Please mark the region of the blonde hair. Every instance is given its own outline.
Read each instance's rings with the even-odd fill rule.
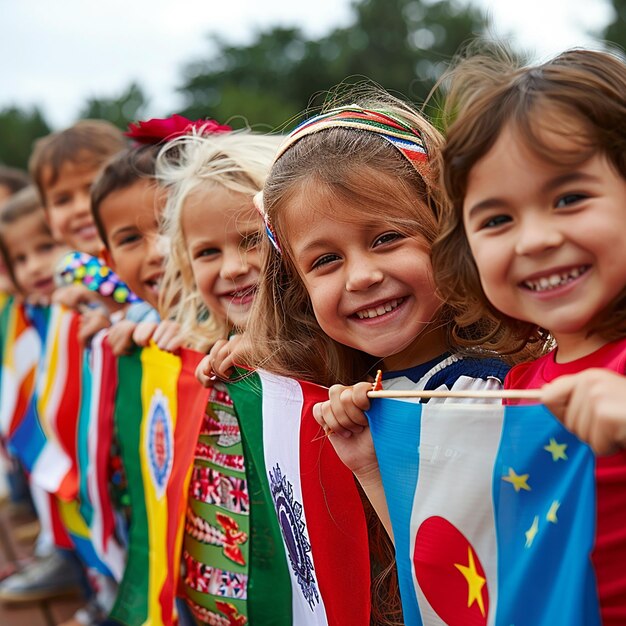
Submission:
[[[263,190],[264,208],[283,252],[279,254],[268,242],[264,242],[264,262],[258,291],[248,326],[254,345],[248,359],[251,365],[268,369],[276,373],[328,385],[338,382],[350,384],[363,379],[375,362],[374,357],[334,341],[324,333],[316,320],[308,293],[299,274],[291,252],[285,218],[285,207],[305,189],[328,193],[329,203],[355,208],[355,215],[336,215],[337,220],[362,220],[364,212],[376,216],[383,205],[387,212],[379,217],[395,224],[398,230],[408,236],[420,236],[430,245],[436,237],[440,198],[438,193],[439,159],[442,138],[436,129],[411,107],[385,93],[378,93],[357,104],[365,109],[384,111],[397,117],[420,133],[428,155],[428,164],[418,172],[411,162],[384,138],[373,132],[344,127],[324,129],[304,137],[289,147],[274,164]],[[434,323],[445,323],[445,304]]]
[[[202,135],[202,128],[197,132],[173,140],[164,146],[157,159],[156,178],[166,187],[167,199],[162,228],[164,237],[168,238],[171,252],[167,258],[161,292],[159,308],[162,317],[176,319],[192,347],[199,350],[206,350],[218,339],[227,337],[230,329],[226,320],[220,319],[207,309],[195,284],[190,260],[181,224],[182,210],[188,197],[208,183],[221,186],[231,191],[253,197],[262,187],[280,142],[278,137],[254,133],[249,130],[211,135]]]
[[[534,344],[536,353],[551,347],[548,331],[535,324],[509,318],[494,308],[484,293],[463,226],[463,204],[471,170],[491,149],[506,126],[513,126],[531,150],[549,162],[574,165],[583,162],[598,152],[604,154],[621,177],[626,179],[626,63],[614,53],[587,50],[569,50],[545,63],[522,67],[503,47],[460,60],[444,79],[449,84],[445,115],[451,122],[447,131],[447,141],[443,151],[443,187],[449,200],[448,209],[442,215],[441,235],[433,246],[433,269],[441,294],[454,309],[452,331],[457,337],[480,319],[484,320],[481,331],[473,335],[470,343],[486,345],[500,353],[521,354]],[[626,287],[606,310],[595,330],[609,340],[626,335]],[[563,127],[550,130],[568,135],[576,144],[576,150],[555,153],[554,146],[546,144],[538,118],[542,107],[549,107],[558,112]],[[572,122],[579,124],[574,136]]]

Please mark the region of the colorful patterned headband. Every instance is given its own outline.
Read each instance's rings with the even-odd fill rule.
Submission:
[[[428,160],[428,154],[421,133],[393,114],[379,110],[372,110],[364,109],[356,105],[352,105],[338,108],[305,121],[293,130],[279,149],[276,160],[287,150],[305,136],[333,127],[358,129],[379,134],[400,151],[415,168],[421,173],[423,166]]]
[[[287,137],[279,149],[274,161],[275,162],[290,148],[301,139],[317,132],[331,128],[352,128],[378,134],[394,146],[411,164],[422,178],[425,173],[425,168],[428,162],[428,154],[421,133],[401,119],[386,111],[364,109],[356,105],[351,105],[334,109],[316,116],[307,120],[294,129]],[[255,206],[263,218],[268,236],[275,249],[281,254],[281,249],[272,227],[263,202],[262,193],[258,193],[254,200]]]

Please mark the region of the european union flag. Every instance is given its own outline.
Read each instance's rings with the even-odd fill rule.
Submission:
[[[393,528],[404,615],[406,626],[446,624],[450,626],[541,626],[546,625],[591,626],[601,623],[595,577],[590,557],[595,538],[595,503],[594,456],[590,449],[562,426],[543,405],[512,406],[465,404],[418,404],[401,400],[375,399],[368,414]]]

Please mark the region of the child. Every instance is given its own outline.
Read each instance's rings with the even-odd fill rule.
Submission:
[[[593,555],[603,624],[626,624],[626,577],[623,566],[626,555],[626,377],[626,299],[626,64],[611,53],[574,49],[536,67],[517,67],[508,61],[481,57],[467,59],[454,70],[447,106],[459,116],[449,129],[448,142],[444,151],[445,187],[452,205],[444,220],[441,240],[434,246],[434,262],[443,295],[456,307],[456,327],[462,330],[469,320],[489,314],[495,323],[473,339],[500,349],[503,343],[493,340],[496,327],[502,340],[513,339],[520,348],[530,341],[545,342],[549,336],[557,346],[543,357],[510,370],[505,386],[515,388],[543,388],[542,400],[576,434],[590,444],[598,454],[616,453],[596,458],[597,515],[596,542]]]
[[[244,131],[208,136],[187,136],[169,143],[158,159],[157,174],[167,190],[164,233],[171,246],[163,281],[161,312],[164,317],[173,316],[187,342],[197,349],[205,350],[231,333],[243,331],[256,292],[260,263],[257,244],[263,224],[251,199],[261,188],[278,144],[277,139]],[[246,477],[238,417],[225,387],[217,382],[211,392],[197,446],[190,487],[183,548],[182,586],[188,607],[199,623],[226,623],[228,617],[234,623],[247,623],[246,583],[251,552]],[[206,487],[209,483],[222,485],[227,493],[231,484],[242,484],[241,505],[227,495],[214,501]],[[206,584],[206,572],[219,572],[220,579],[241,583],[243,590],[235,596],[223,585]],[[237,545],[228,545],[231,537],[239,537]]]
[[[55,288],[53,269],[58,260],[67,252],[67,247],[54,239],[49,229],[37,191],[33,186],[29,186],[14,194],[4,205],[0,214],[0,251],[13,285],[14,291],[31,304],[48,304]],[[35,560],[19,572],[3,580],[0,586],[0,599],[13,602],[27,602],[37,598],[52,597],[71,591],[76,591],[80,580],[79,571],[54,548],[51,526],[47,515],[46,496],[42,489],[31,483],[30,487],[34,505],[39,517],[41,529],[35,549]]]
[[[307,121],[291,133],[281,149],[263,190],[262,209],[273,246],[264,264],[256,307],[247,329],[254,341],[253,363],[270,371],[327,385],[337,382],[352,384],[367,377],[381,364],[386,373],[386,384],[406,388],[499,388],[507,368],[499,360],[468,358],[458,353],[447,326],[449,311],[435,291],[430,261],[430,247],[437,234],[438,201],[437,190],[439,135],[422,117],[397,101],[382,96],[369,106],[340,107]],[[353,471],[389,533],[390,527],[378,466],[363,411],[369,405],[366,395],[370,382],[351,387],[332,386],[329,401],[315,407],[314,416],[326,428],[336,434],[330,439],[343,462]]]
[[[104,246],[102,254],[106,262],[144,302],[131,305],[124,318],[113,325],[109,332],[109,342],[115,355],[128,353],[133,344],[132,339],[139,323],[148,322],[155,327],[160,320],[157,310],[159,299],[159,289],[164,269],[165,247],[159,239],[159,227],[166,196],[155,180],[155,168],[156,158],[161,146],[157,144],[126,149],[114,157],[107,165],[94,184],[91,203],[93,220]],[[162,349],[176,350],[181,344],[167,341],[174,338],[172,332],[156,337]]]
[[[24,299],[33,304],[48,304],[55,289],[54,276],[54,266],[67,250],[67,246],[54,239],[45,218],[45,214],[36,190],[33,186],[28,186],[15,194],[8,200],[0,213],[0,248],[7,270],[15,289]]]
[[[127,303],[136,301],[136,297],[97,257],[103,245],[90,213],[90,192],[92,184],[106,161],[126,146],[122,132],[108,122],[100,120],[82,120],[68,128],[37,140],[29,162],[29,171],[39,191],[51,230],[56,239],[67,244],[73,252],[64,258],[57,269],[57,280],[64,288],[55,292],[55,300],[73,308],[84,310],[83,304],[91,306],[95,309],[82,317],[81,337],[86,340],[101,328],[109,325],[108,315],[126,307]]]

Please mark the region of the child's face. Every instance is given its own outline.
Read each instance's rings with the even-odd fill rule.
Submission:
[[[584,163],[575,166],[557,165],[547,162],[532,152],[512,129],[505,128],[489,153],[474,166],[470,173],[463,209],[464,225],[486,296],[495,307],[508,316],[540,325],[554,335],[562,355],[569,346],[582,346],[590,327],[596,318],[626,286],[626,182],[613,168],[603,154],[597,153]],[[554,143],[555,152],[576,150],[577,146],[570,138],[546,130],[546,139]]]
[[[198,190],[187,198],[182,211],[181,223],[192,270],[197,287],[205,304],[213,314],[228,321],[229,325],[245,328],[258,283],[260,264],[258,245],[262,221],[254,207],[250,196],[232,191],[216,185]]]
[[[159,235],[159,221],[164,201],[164,194],[153,181],[141,180],[129,187],[115,191],[104,198],[100,205],[100,218],[108,239],[109,245],[105,255],[107,262],[134,293],[154,307],[157,307],[160,281],[163,275],[164,251]]]
[[[54,269],[60,257],[67,251],[67,247],[56,242],[51,236],[42,220],[41,214],[34,213],[18,219],[15,223],[3,227],[9,264],[11,264],[17,285],[23,294],[36,300],[49,298],[55,289],[54,278]]]
[[[100,168],[92,165],[82,166],[69,161],[64,163],[54,184],[45,185],[45,197],[48,220],[54,237],[68,245],[71,249],[87,253],[95,256],[100,252],[102,245],[90,211],[90,191],[92,184],[99,172]],[[44,172],[43,181],[50,180],[52,174]]]
[[[337,216],[355,213],[354,207],[316,208],[316,198],[309,193],[306,198],[296,198],[285,210],[287,236],[296,266],[310,298],[318,324],[327,335],[339,343],[382,358],[387,369],[402,369],[436,356],[445,350],[443,336],[440,329],[428,327],[442,304],[435,292],[428,244],[422,239],[403,236],[394,225],[384,219],[385,212],[382,206],[380,216],[371,221],[366,214],[352,221],[338,221]]]

